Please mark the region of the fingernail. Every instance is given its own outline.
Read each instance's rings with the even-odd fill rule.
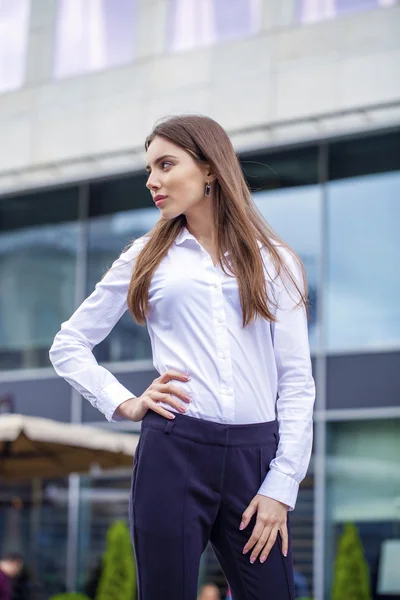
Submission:
[[[171,419],[175,419],[175,415],[170,415],[169,418]]]
[[[239,529],[242,530],[244,529],[244,523],[242,522],[241,521]]]
[[[287,552],[284,552],[283,554],[286,558],[287,556]]]
[[[255,560],[256,560],[255,557],[251,557],[250,559],[250,563],[253,564],[254,564]]]
[[[260,562],[263,563],[265,562],[266,558],[267,557],[263,556],[260,558]]]
[[[192,400],[191,397],[187,396],[184,398],[189,402],[193,401]]]
[[[190,376],[185,376],[185,380],[188,381],[191,379]]]
[[[182,406],[179,408],[179,409],[181,413],[186,413],[188,409],[186,407]]]

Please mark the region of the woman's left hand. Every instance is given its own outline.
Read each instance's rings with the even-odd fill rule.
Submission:
[[[288,506],[278,501],[263,495],[257,494],[253,499],[243,514],[240,526],[241,530],[246,528],[254,514],[257,513],[256,522],[251,536],[243,550],[243,554],[246,554],[249,550],[253,548],[250,558],[250,562],[254,563],[260,554],[260,562],[264,562],[275,542],[279,531],[282,539],[282,553],[287,557],[288,549],[288,542],[287,519]]]

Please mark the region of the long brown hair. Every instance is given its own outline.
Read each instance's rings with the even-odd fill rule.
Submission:
[[[264,266],[257,239],[269,250],[278,277],[283,271],[298,297],[298,306],[304,305],[307,310],[307,281],[304,268],[299,258],[272,230],[254,204],[250,190],[245,181],[240,164],[228,135],[220,125],[210,118],[199,115],[172,116],[157,124],[145,142],[145,150],[149,147],[156,136],[162,136],[187,151],[200,163],[207,163],[216,178],[214,184],[214,209],[213,213],[218,260],[225,274],[227,268],[236,276],[238,283],[244,328],[258,316],[276,322],[271,306],[276,306],[265,284]],[[148,234],[149,239],[137,257],[128,292],[128,306],[137,323],[144,324],[149,308],[149,289],[152,277],[157,267],[186,223],[186,216],[180,215],[170,220],[160,219]],[[279,246],[286,248],[301,268],[303,283],[299,286],[292,272],[282,257]],[[223,255],[228,251],[229,257]]]

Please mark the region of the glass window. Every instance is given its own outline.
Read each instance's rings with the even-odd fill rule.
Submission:
[[[317,0],[300,0],[298,3],[298,18],[303,24],[336,17],[344,14],[386,6],[390,6],[395,4],[397,0]]]
[[[113,214],[124,211],[152,206],[150,193],[145,186],[147,179],[147,175],[143,172],[141,173],[135,173],[134,175],[94,182],[90,184],[90,200],[89,213],[91,217],[95,217],[109,214]]]
[[[140,237],[151,229],[159,218],[159,211],[155,208],[122,211],[112,215],[91,218],[89,229],[88,268],[88,295],[92,292],[96,284],[119,255],[125,246],[133,240]],[[127,311],[120,320],[106,339],[96,347],[94,352],[98,360],[103,361],[137,360],[151,358],[151,349],[149,336],[146,328],[135,323],[129,311]]]
[[[15,89],[23,85],[25,70],[25,64],[28,35],[28,28],[30,0],[0,0],[0,93]]]
[[[400,212],[400,171],[390,173],[362,176],[330,182],[327,189],[328,211],[328,261],[326,295],[327,343],[329,351],[390,348],[400,345],[400,279],[398,275],[400,260],[400,241],[399,234]]]
[[[55,63],[55,77],[64,77],[103,69],[123,64],[132,61],[134,56],[135,20],[137,5],[137,0],[58,0],[57,10]]]
[[[327,514],[326,583],[328,592],[332,581],[332,567],[339,537],[345,523],[350,522],[356,524],[370,569],[373,597],[376,597],[376,585],[382,548],[385,541],[399,537],[400,515],[399,510],[400,488],[400,472],[399,468],[400,448],[400,420],[380,420],[378,421],[357,421],[333,423],[329,424],[327,443],[326,487]]]
[[[9,483],[2,481],[0,499],[0,556],[8,552],[22,552],[29,568],[25,575],[26,585],[22,589],[22,581],[15,591],[14,598],[47,598],[65,589],[66,563],[68,531],[68,478],[47,480],[37,480],[32,484]]]
[[[328,356],[326,363],[326,408],[335,410],[362,409],[381,407],[399,407],[400,389],[400,349],[392,351],[385,351],[346,353],[335,354]]]
[[[393,171],[400,170],[400,131],[387,134],[376,134],[372,136],[362,136],[355,138],[346,139],[331,143],[329,149],[329,180],[335,180],[365,175],[376,174]]]
[[[125,521],[128,527],[129,517],[128,513],[131,482],[131,474],[129,469],[124,470],[119,468],[119,472],[110,471],[94,476],[85,475],[81,477],[80,496],[80,510],[78,548],[78,574],[77,589],[92,598],[96,597],[96,591],[99,575],[101,571],[102,559],[107,543],[107,533],[110,527],[117,521]],[[132,594],[133,599],[137,594]]]
[[[73,221],[77,218],[78,202],[78,193],[76,188],[55,191],[29,194],[24,196],[0,199],[0,278],[2,283],[0,298],[0,369],[31,368],[49,365],[48,350],[62,322],[69,318],[75,307],[75,285],[77,226]]]
[[[308,146],[287,150],[282,150],[278,152],[250,153],[241,156],[241,162],[245,177],[249,185],[253,192],[264,190],[271,190],[316,184],[319,182],[318,163],[319,161],[318,148],[314,146]]]
[[[170,0],[170,13],[171,17],[168,31],[172,33],[169,42],[169,46],[172,51],[186,51],[199,46],[211,45],[221,41],[254,35],[258,31],[261,20],[260,11],[261,5],[259,0],[216,0]]]

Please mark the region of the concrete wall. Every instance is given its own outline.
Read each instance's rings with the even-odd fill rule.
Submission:
[[[52,74],[55,10],[55,0],[32,0],[26,80],[24,89],[0,95],[0,193],[67,180],[82,179],[112,172],[125,171],[143,164],[142,142],[156,120],[169,113],[198,112],[214,117],[229,131],[238,150],[311,138],[354,129],[362,129],[400,122],[400,6],[382,8],[305,26],[298,25],[295,20],[295,0],[264,0],[262,10],[262,30],[254,37],[179,54],[165,54],[167,30],[168,0],[140,0],[138,34],[138,54],[133,64],[84,76],[54,81]],[[394,105],[372,109],[374,105],[382,103]],[[370,108],[365,112],[358,111],[360,107]]]

